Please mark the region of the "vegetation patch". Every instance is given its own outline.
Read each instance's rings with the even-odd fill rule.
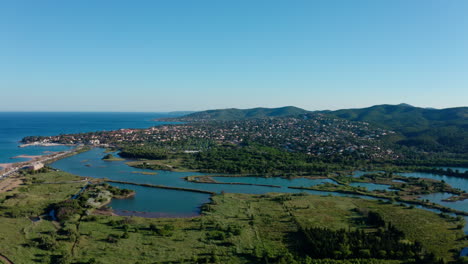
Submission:
[[[111,154],[106,154],[102,159],[102,160],[107,161],[124,161],[125,159],[117,157]]]
[[[141,171],[132,171],[131,173],[135,174],[150,175],[156,175],[159,173],[155,172]]]

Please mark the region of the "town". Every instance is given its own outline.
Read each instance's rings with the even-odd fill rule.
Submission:
[[[120,147],[127,144],[152,144],[163,145],[169,148],[176,142],[184,142],[198,140],[204,140],[221,144],[231,144],[238,145],[244,142],[255,142],[263,145],[277,148],[291,152],[305,153],[312,156],[329,156],[346,154],[367,159],[396,159],[400,156],[392,149],[385,145],[383,139],[396,133],[392,131],[373,127],[369,123],[348,121],[343,119],[333,118],[320,114],[306,114],[293,117],[257,119],[228,121],[196,121],[192,123],[183,123],[163,125],[146,129],[119,129],[121,130],[50,136],[30,136],[23,139],[22,144],[81,144],[104,147]],[[203,151],[204,145],[198,144],[194,146],[185,143],[186,151]]]

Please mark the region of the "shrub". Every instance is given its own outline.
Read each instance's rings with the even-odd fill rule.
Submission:
[[[117,235],[111,234],[107,237],[106,241],[110,243],[117,243],[119,239],[119,237]]]
[[[128,232],[124,232],[121,236],[121,238],[126,239],[130,238],[129,237],[129,233]]]
[[[49,236],[42,236],[38,238],[38,247],[44,250],[46,250],[48,251],[56,249],[58,245],[57,241],[53,237]]]

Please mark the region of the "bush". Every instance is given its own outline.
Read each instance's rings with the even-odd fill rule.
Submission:
[[[106,155],[101,159],[105,160],[114,159],[115,158],[112,154],[108,154]]]
[[[129,237],[129,233],[127,231],[122,234],[121,238],[126,239],[130,238]]]
[[[58,220],[62,222],[68,220],[72,217],[77,214],[82,214],[84,211],[84,207],[83,209],[78,200],[66,200],[64,201],[53,205],[53,209],[55,210],[55,214]]]
[[[53,263],[60,264],[68,264],[72,263],[72,257],[69,252],[65,252],[60,255],[61,256],[56,256]]]
[[[53,237],[49,236],[42,236],[38,238],[38,247],[44,250],[51,251],[49,250],[54,250],[56,249],[58,245],[57,241]]]
[[[113,234],[109,234],[106,240],[106,241],[110,243],[117,243],[119,240],[119,236]]]
[[[89,215],[91,216],[87,216],[84,220],[88,222],[93,222],[97,221],[97,217],[93,215]]]

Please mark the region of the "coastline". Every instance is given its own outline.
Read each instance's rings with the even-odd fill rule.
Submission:
[[[0,163],[0,179],[10,176],[15,173],[22,169],[33,165],[34,164],[41,163],[45,165],[66,157],[77,154],[84,151],[88,150],[88,147],[81,145],[71,145],[75,147],[70,150],[41,155],[21,155],[13,157],[11,159],[22,158],[31,158],[27,161],[8,163]]]
[[[73,144],[69,144],[51,143],[33,142],[31,143],[27,143],[19,145],[18,147],[22,148],[32,146],[40,146],[44,147],[59,146],[73,146]]]
[[[39,158],[44,155],[26,155],[22,154],[24,155],[20,155],[9,158],[12,159],[34,159]],[[50,154],[57,153],[55,152],[51,152]]]

